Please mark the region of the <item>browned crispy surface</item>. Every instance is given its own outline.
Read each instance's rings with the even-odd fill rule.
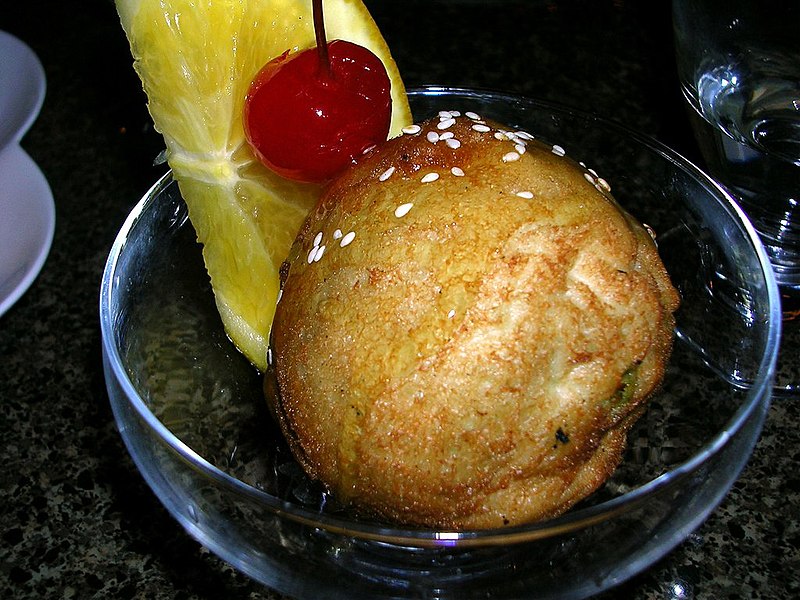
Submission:
[[[555,516],[597,488],[618,465],[626,434],[646,397],[658,383],[671,348],[674,311],[678,301],[648,233],[602,192],[605,183],[547,147],[525,138],[497,139],[498,124],[488,123],[489,132],[475,131],[473,120],[463,117],[442,130],[438,119],[377,149],[333,185],[298,237],[273,330],[274,356],[283,403],[275,410],[295,452],[308,471],[342,497],[393,520],[442,527],[493,527]],[[453,133],[451,140],[427,141],[427,132]],[[422,182],[430,172],[440,176],[436,181]]]

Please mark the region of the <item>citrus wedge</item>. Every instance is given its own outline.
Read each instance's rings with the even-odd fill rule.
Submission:
[[[243,102],[251,80],[265,63],[287,50],[298,51],[315,45],[311,0],[116,0],[117,9],[131,48],[135,69],[142,81],[154,125],[165,139],[168,161],[183,196],[200,243],[223,325],[234,344],[258,369],[265,370],[268,338],[279,290],[279,269],[306,215],[319,197],[320,187],[286,180],[270,172],[257,161],[245,140],[242,119]],[[391,79],[393,107],[390,137],[412,121],[401,77],[382,36],[361,0],[325,0],[325,23],[328,39],[344,39],[368,48],[382,60]]]

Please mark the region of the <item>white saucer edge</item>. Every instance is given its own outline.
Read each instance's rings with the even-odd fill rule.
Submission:
[[[55,231],[55,206],[51,188],[40,168],[22,148],[15,144],[0,151],[0,218],[6,225],[0,224],[0,234],[3,234],[3,227],[14,227],[13,235],[0,235],[0,317],[27,291],[42,269],[51,249]],[[22,239],[29,232],[33,235]],[[19,264],[10,264],[12,260]]]

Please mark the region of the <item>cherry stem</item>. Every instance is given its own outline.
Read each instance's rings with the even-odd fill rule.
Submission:
[[[313,20],[316,38],[316,42],[320,66],[323,72],[328,75],[332,74],[327,40],[325,30],[323,10],[323,0],[313,0]]]

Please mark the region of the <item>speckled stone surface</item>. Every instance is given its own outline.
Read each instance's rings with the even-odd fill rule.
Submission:
[[[130,208],[164,170],[152,165],[161,143],[152,129],[111,0],[71,2],[28,0],[18,3],[5,2],[0,10],[0,27],[26,41],[40,56],[48,77],[48,92],[41,115],[22,143],[41,167],[54,191],[58,222],[51,254],[32,288],[0,320],[0,598],[276,599],[281,597],[235,572],[192,540],[159,504],[134,467],[116,430],[103,383],[97,309],[99,284],[104,261],[116,233]],[[485,2],[372,0],[367,2],[385,34],[408,85],[429,83],[502,89],[581,107],[654,136],[694,160],[696,152],[681,107],[673,70],[668,2],[627,2],[622,0]],[[606,598],[800,598],[800,398],[774,400],[760,442],[739,481],[708,521],[662,561],[610,593]]]

